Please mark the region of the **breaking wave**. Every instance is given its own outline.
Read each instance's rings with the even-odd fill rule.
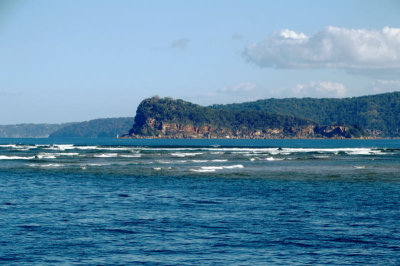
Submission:
[[[245,167],[241,164],[236,164],[238,165],[234,165],[216,166],[203,166],[199,168],[195,169],[190,169],[190,171],[195,172],[214,172],[218,170],[229,169],[243,168]]]

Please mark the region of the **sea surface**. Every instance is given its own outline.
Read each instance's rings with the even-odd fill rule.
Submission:
[[[369,264],[400,265],[400,140],[188,140],[60,139],[51,139],[0,139],[0,264],[30,265],[41,264],[119,265],[134,264],[159,265],[239,265]]]

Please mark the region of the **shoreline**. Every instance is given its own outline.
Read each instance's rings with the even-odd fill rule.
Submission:
[[[247,138],[236,137],[222,138],[210,138],[202,137],[204,138],[198,137],[172,137],[164,136],[160,137],[152,136],[122,136],[115,139],[176,139],[174,140],[180,139],[184,139],[215,140],[383,140],[400,139],[400,137],[369,137],[371,136],[366,137],[354,138],[334,137],[330,138],[324,137],[302,138],[294,137],[290,137],[262,138],[251,137]]]

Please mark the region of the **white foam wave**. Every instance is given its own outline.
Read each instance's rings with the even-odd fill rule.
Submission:
[[[189,171],[202,173],[207,172],[214,172],[217,170],[215,169],[205,169],[199,168],[201,169],[189,169],[191,170]]]
[[[236,164],[238,165],[223,166],[221,166],[225,169],[231,169],[240,168],[244,168],[244,166],[240,164]]]
[[[34,167],[47,168],[57,168],[65,166],[62,164],[52,163],[48,163],[50,164],[29,164],[30,167]]]
[[[37,158],[42,159],[53,159],[57,158],[56,155],[50,154],[39,154],[38,153]]]
[[[203,154],[204,153],[199,152],[187,153],[178,152],[174,153],[170,153],[171,156],[178,157],[184,157],[195,156]]]
[[[210,161],[214,162],[226,162],[229,160],[225,159],[215,159]]]
[[[57,156],[77,156],[80,154],[78,153],[71,152],[67,152],[65,153],[53,153]]]
[[[212,147],[202,148],[152,148],[143,147],[139,148],[136,148],[140,151],[144,150],[153,151],[174,151],[169,155],[176,157],[185,157],[194,156],[202,154],[206,152],[210,154],[223,154],[228,153],[235,154],[239,154],[243,156],[251,156],[270,155],[274,156],[279,155],[291,155],[297,153],[307,153],[330,154],[335,154],[344,153],[348,155],[379,155],[390,154],[384,152],[376,148],[255,148],[239,148],[235,147],[217,148]]]
[[[163,164],[167,164],[180,163],[185,163],[188,161],[186,160],[173,160],[175,161],[167,160],[156,160],[157,163]]]
[[[88,163],[87,166],[105,166],[112,165],[110,163]]]
[[[15,144],[1,144],[0,147],[3,148],[15,148],[18,146]]]
[[[39,153],[37,156],[37,158],[42,159],[56,159],[57,157],[66,156],[70,156],[68,157],[74,156],[78,156],[79,154],[80,153],[66,152],[61,152],[59,153]]]
[[[382,151],[377,149],[369,148],[283,148],[281,153],[290,153],[288,154],[295,153],[332,153],[337,154],[341,152],[345,153],[349,155],[365,155],[382,154]]]
[[[218,170],[228,169],[243,168],[244,168],[244,166],[240,164],[236,164],[238,165],[234,165],[216,166],[203,166],[197,169],[190,169],[190,171],[195,172],[214,172]]]
[[[102,154],[95,154],[94,157],[101,158],[107,158],[118,157],[118,154],[116,153],[106,153]]]
[[[136,147],[119,147],[97,146],[73,146],[74,149],[83,150],[96,150],[113,151],[127,151],[138,152],[138,148]]]
[[[98,146],[76,146],[73,144],[52,144],[54,145],[46,146],[48,145],[43,145],[43,149],[56,150],[62,151],[69,150],[77,149],[78,150],[94,150],[99,149]]]
[[[132,152],[136,150],[134,147],[97,147],[97,149],[102,150],[118,151],[132,151]]]
[[[157,163],[164,164],[169,164],[173,163],[173,161],[165,160],[156,160]]]
[[[12,156],[0,155],[0,160],[30,160],[35,159],[35,156],[30,156],[26,157],[20,156]]]
[[[359,149],[345,150],[344,152],[350,155],[376,155],[383,154],[381,150],[366,149],[360,148]]]
[[[208,160],[191,160],[191,162],[198,163],[204,163],[210,161]]]
[[[355,169],[365,169],[365,166],[363,165],[359,165],[361,166],[354,166]]]
[[[70,149],[74,149],[74,145],[70,144],[56,144],[52,145],[48,147],[43,147],[44,149],[53,150],[57,150],[62,151]]]
[[[23,151],[30,150],[30,149],[35,147],[36,146],[27,145],[11,144],[2,144],[1,146],[0,144],[0,148],[12,149],[17,150]]]
[[[98,146],[74,146],[74,149],[83,150],[94,150],[98,149]]]
[[[130,154],[132,155],[128,154],[121,154],[120,157],[127,158],[140,158],[141,156],[141,154]]]
[[[72,144],[55,144],[50,146],[46,145],[34,145],[36,146],[9,144],[2,144],[0,147],[6,147],[18,149],[26,149],[40,146],[52,150],[60,150],[62,151],[71,149],[86,150],[130,151],[135,153],[139,153],[142,151],[171,151],[170,155],[172,156],[179,157],[194,156],[203,154],[204,152],[208,152],[212,154],[223,154],[226,152],[242,154],[246,156],[250,156],[253,154],[264,154],[277,155],[279,154],[286,155],[294,153],[336,153],[343,152],[352,155],[361,155],[382,154],[382,151],[374,148],[255,148],[246,148],[228,147],[224,148],[214,147],[208,147],[204,148],[200,147],[188,148],[180,148],[136,147],[113,147],[91,146],[75,146]]]

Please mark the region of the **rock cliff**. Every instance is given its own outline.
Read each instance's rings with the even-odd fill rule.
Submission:
[[[209,107],[205,107],[181,100],[176,100],[169,98],[152,97],[141,102],[137,109],[135,120],[133,127],[125,137],[146,138],[229,138],[252,139],[283,138],[348,138],[359,137],[363,134],[352,127],[340,125],[321,126],[310,120],[298,118],[293,116],[275,114],[261,111],[247,110],[240,111],[222,110],[217,110]]]

